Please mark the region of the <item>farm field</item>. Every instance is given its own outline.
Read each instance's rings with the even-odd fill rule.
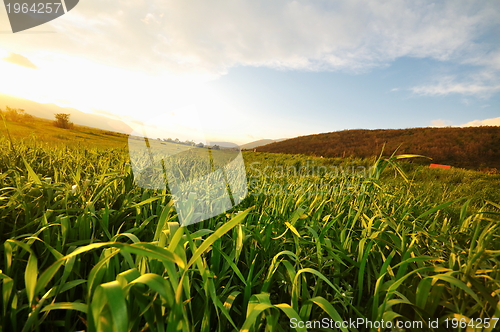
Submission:
[[[0,271],[0,331],[258,331],[305,331],[307,327],[290,322],[322,321],[334,324],[322,330],[372,331],[447,331],[498,330],[500,315],[500,176],[459,169],[430,169],[389,155],[375,159],[335,159],[265,153],[244,152],[249,191],[247,199],[227,213],[186,227],[180,227],[169,191],[136,187],[127,149],[115,143],[90,146],[46,144],[37,138],[11,141],[4,135],[0,139]],[[401,323],[407,329],[379,328],[369,323],[382,322]],[[365,321],[360,325],[335,327],[334,323],[359,319]]]
[[[45,2],[5,1],[5,11],[0,12],[0,111],[0,332],[403,332],[500,332],[500,6],[498,1],[152,1],[90,1],[66,0]]]

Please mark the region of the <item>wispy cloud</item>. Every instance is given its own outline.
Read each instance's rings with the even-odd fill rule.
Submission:
[[[355,0],[340,2],[299,0],[295,1],[276,0],[222,1],[205,2],[156,0],[148,2],[123,1],[82,3],[74,10],[63,17],[50,23],[65,40],[33,35],[32,46],[39,50],[48,49],[84,57],[101,63],[159,71],[190,72],[221,75],[234,66],[263,66],[281,69],[306,70],[345,70],[359,72],[386,65],[399,57],[428,57],[444,61],[449,60],[467,62],[485,66],[497,65],[500,58],[492,56],[484,57],[485,48],[477,41],[486,28],[500,21],[500,8],[493,2],[448,1],[444,2],[424,1],[412,2],[390,1],[378,2]],[[450,90],[473,90],[478,88],[455,87]]]
[[[413,87],[409,89],[417,95],[432,96],[440,96],[452,94],[460,94],[466,96],[474,96],[482,98],[488,98],[494,94],[500,92],[500,69],[498,72],[492,68],[483,68],[479,70],[460,77],[454,76],[445,76],[436,78],[431,82],[427,84]]]
[[[487,126],[500,126],[500,117],[496,117],[498,118],[493,118],[481,120],[475,120],[459,125],[453,125],[453,127],[466,127]],[[452,126],[452,121],[448,120],[441,119],[431,120],[431,126],[434,127],[443,127]]]
[[[11,63],[28,68],[34,69],[38,69],[38,67],[27,58],[23,55],[14,53],[10,53],[7,57],[1,59],[5,61]]]
[[[431,126],[434,127],[444,127],[449,126],[451,125],[451,121],[447,120],[439,119],[435,120],[432,120],[431,122]]]
[[[454,94],[472,95],[476,95],[482,97],[488,97],[495,93],[500,91],[500,84],[495,85],[491,85],[471,83],[465,83],[451,82],[449,83],[442,83],[434,85],[419,86],[411,88],[411,91],[417,94],[422,95],[432,96]]]
[[[477,120],[471,121],[467,123],[457,126],[460,127],[488,126],[500,126],[500,117],[496,117],[498,118],[493,118],[481,120]]]

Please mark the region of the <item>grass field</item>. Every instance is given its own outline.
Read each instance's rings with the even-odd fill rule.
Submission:
[[[364,319],[366,324],[341,327],[341,331],[402,330],[394,328],[380,329],[367,324],[381,321],[408,324],[406,330],[450,331],[495,330],[500,329],[500,236],[500,176],[456,169],[449,171],[399,163],[395,157],[369,160],[316,158],[249,152],[244,153],[250,195],[239,205],[225,214],[185,227],[180,227],[168,190],[149,190],[136,187],[126,148],[112,144],[50,145],[37,138],[11,141],[4,135],[0,140],[0,253],[0,331],[290,331],[292,321],[299,332],[307,329],[296,322],[329,319],[333,322]]]
[[[127,135],[121,133],[108,131],[90,127],[75,125],[73,129],[64,129],[56,127],[51,120],[34,117],[31,122],[24,122],[4,121],[0,122],[0,135],[7,137],[9,133],[13,139],[41,143],[51,147],[57,146],[90,148],[97,146],[101,148],[123,148],[127,146]],[[0,121],[5,119],[0,118]]]

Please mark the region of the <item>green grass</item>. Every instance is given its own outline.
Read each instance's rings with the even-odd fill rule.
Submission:
[[[279,166],[308,166],[306,157],[244,152],[250,191],[248,197],[238,206],[224,214],[187,227],[179,227],[168,190],[149,190],[136,187],[125,148],[49,147],[34,141],[15,142],[15,151],[5,138],[0,140],[0,240],[0,331],[290,331],[290,320],[350,319],[421,321],[425,330],[444,331],[445,318],[500,318],[499,222],[498,177],[457,170],[448,173],[398,163],[394,157],[371,160],[314,159],[315,165],[332,166],[366,166],[368,171],[361,176],[355,173],[332,176],[303,172],[302,176],[282,176]],[[440,329],[431,329],[425,324],[434,319],[441,319]],[[262,173],[266,165],[271,172]]]

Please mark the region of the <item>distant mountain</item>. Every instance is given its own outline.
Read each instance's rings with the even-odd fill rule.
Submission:
[[[96,128],[113,131],[124,133],[130,133],[129,127],[121,121],[102,115],[91,113],[86,113],[70,107],[63,107],[50,103],[40,103],[26,99],[12,96],[0,93],[0,109],[5,111],[5,107],[24,109],[27,113],[37,117],[54,120],[54,114],[59,113],[65,113],[70,114],[70,121],[76,124]]]
[[[277,140],[269,139],[263,139],[259,140],[244,144],[245,145],[240,146],[242,150],[243,149],[252,149],[269,144],[282,141],[287,140],[287,138],[284,138],[280,139],[275,139]]]
[[[255,148],[259,152],[267,152],[310,155],[328,157],[356,157],[365,158],[379,155],[384,147],[384,154],[389,155],[397,150],[397,154],[418,154],[432,158],[433,163],[445,164],[457,167],[474,168],[485,167],[500,168],[500,126],[483,126],[481,127],[471,127],[421,128],[380,130],[349,130],[313,135],[303,136]]]

